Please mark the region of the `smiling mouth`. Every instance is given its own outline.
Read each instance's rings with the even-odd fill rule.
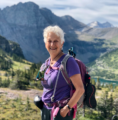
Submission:
[[[56,50],[56,47],[55,49],[49,48],[52,50]]]

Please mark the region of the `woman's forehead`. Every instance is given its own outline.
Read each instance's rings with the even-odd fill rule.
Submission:
[[[47,36],[47,38],[53,38],[51,39],[55,38],[57,39],[61,38],[54,33],[53,32],[49,32]]]

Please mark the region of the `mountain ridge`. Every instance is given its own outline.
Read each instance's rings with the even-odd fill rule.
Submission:
[[[88,24],[87,25],[92,28],[107,28],[112,27],[114,26],[110,23],[109,22],[101,23],[97,21],[93,21],[95,22],[92,22]]]
[[[49,14],[49,11],[47,11],[46,12],[43,10],[42,9],[39,9],[38,5],[35,4],[31,2],[21,3],[21,2],[18,4],[10,7],[7,7],[0,11],[0,19],[3,19],[4,22],[0,21],[0,26],[2,27],[0,28],[0,33],[2,36],[5,36],[8,39],[18,43],[21,47],[23,51],[23,53],[26,59],[33,62],[39,62],[39,61],[44,61],[49,56],[48,52],[45,50],[45,46],[43,41],[43,36],[42,33],[43,33],[43,30],[46,27],[50,25],[58,25],[62,27],[62,29],[65,31],[76,29],[75,27],[77,27],[75,25],[73,26],[73,24],[70,25],[60,18],[62,18],[55,15],[50,10],[51,14]],[[51,24],[48,23],[48,19],[51,16],[51,18],[54,18],[54,19],[50,19],[55,21],[52,21],[53,23]],[[45,14],[47,15],[48,13],[49,16],[47,20]],[[81,27],[83,26],[83,27],[87,25],[82,24]],[[82,23],[78,22],[78,25],[80,25]],[[42,15],[42,12],[44,12],[45,14]],[[39,56],[39,53],[42,57]],[[65,23],[66,23],[66,26],[65,26]],[[56,20],[56,23],[55,23]]]
[[[16,5],[10,7],[6,7],[6,8],[0,11],[0,34],[5,37],[5,38],[18,43],[20,46],[26,59],[33,62],[37,63],[40,61],[44,61],[49,57],[49,53],[46,51],[44,42],[43,41],[43,32],[44,28],[50,25],[57,25],[61,27],[64,30],[65,34],[64,52],[67,53],[70,47],[74,47],[74,49],[76,53],[76,57],[83,61],[85,63],[91,62],[91,60],[93,60],[99,57],[102,53],[106,52],[109,48],[109,47],[113,48],[114,46],[115,41],[117,40],[117,36],[115,36],[117,34],[117,30],[114,36],[114,32],[115,28],[111,29],[107,30],[107,28],[99,29],[101,28],[93,28],[91,29],[83,23],[82,23],[67,15],[65,16],[59,17],[56,15],[50,10],[46,8],[41,8],[37,5],[35,3],[29,2],[25,2],[27,3],[20,3]],[[114,42],[112,45],[112,42],[106,39],[108,34],[109,34],[109,30],[110,30],[111,36],[111,40],[112,38]],[[83,30],[87,28],[89,30]]]

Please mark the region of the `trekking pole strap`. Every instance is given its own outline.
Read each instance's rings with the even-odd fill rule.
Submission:
[[[55,85],[53,95],[51,97],[51,102],[54,102],[54,98],[56,90],[58,80],[60,72],[60,68],[57,76]]]

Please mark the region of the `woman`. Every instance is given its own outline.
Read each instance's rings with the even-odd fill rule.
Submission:
[[[65,99],[69,99],[68,100],[63,106],[58,106],[60,107],[60,109],[57,115],[54,119],[55,120],[72,120],[73,118],[73,109],[71,110],[73,107],[78,101],[83,94],[84,93],[84,89],[83,84],[81,78],[80,71],[76,62],[72,57],[68,59],[67,64],[67,68],[66,66],[67,73],[75,88],[75,91],[72,97],[69,100],[70,92],[70,87],[66,82],[61,73],[59,73],[59,75],[56,89],[55,94],[54,101],[51,100],[52,94],[53,96],[54,89],[56,82],[57,75],[59,71],[58,67],[59,68],[61,64],[61,62],[66,55],[66,54],[63,53],[62,50],[64,43],[64,33],[62,29],[60,27],[56,26],[48,26],[48,27],[44,29],[44,38],[45,46],[50,55],[50,57],[46,62],[46,63],[48,66],[48,67],[45,72],[44,76],[44,80],[41,82],[44,88],[43,91],[42,100],[44,103],[44,105],[42,111],[42,120],[48,120],[52,119],[51,111],[54,106],[55,105],[52,103],[57,103],[57,101],[59,102]],[[55,106],[55,107],[59,107],[57,106]],[[69,112],[70,114],[70,115],[68,114]]]

